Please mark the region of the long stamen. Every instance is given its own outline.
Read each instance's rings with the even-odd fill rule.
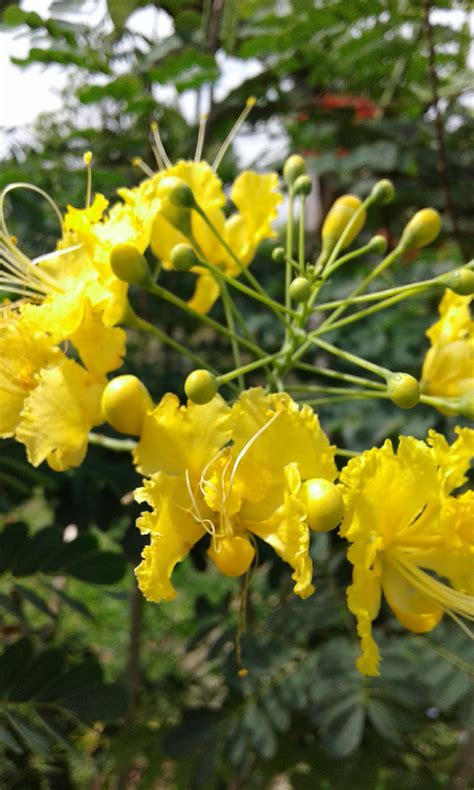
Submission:
[[[5,271],[0,273],[0,279],[5,285],[4,290],[9,290],[10,284],[14,289],[18,286],[22,288],[21,293],[32,293],[36,298],[40,295],[45,296],[52,293],[61,293],[62,291],[56,280],[39,266],[37,265],[38,261],[44,260],[66,254],[69,249],[59,251],[32,261],[18,249],[8,236],[0,231],[0,263]]]
[[[199,121],[199,127],[195,154],[194,161],[198,162],[201,160],[203,149],[205,137],[205,132],[208,115],[204,113],[201,113]]]
[[[211,169],[216,173],[229,147],[256,103],[256,98],[252,96],[247,99],[245,107],[219,149]]]
[[[154,174],[153,170],[144,162],[142,158],[138,157],[134,157],[132,160],[132,165],[141,169],[144,174],[148,177],[152,177]]]
[[[91,169],[92,156],[93,156],[91,151],[86,151],[83,157],[83,162],[86,168],[87,175],[86,188],[86,209],[89,209],[91,204],[92,188],[92,167]]]
[[[49,204],[53,209],[59,223],[61,231],[61,236],[64,237],[64,227],[63,218],[60,209],[52,198],[41,188],[25,182],[14,182],[5,187],[0,193],[0,226],[5,236],[10,237],[11,234],[9,232],[6,224],[4,210],[4,201],[7,194],[16,189],[26,189],[40,194]]]
[[[231,493],[236,473],[241,462],[250,449],[257,440],[274,422],[280,416],[281,412],[276,412],[250,439],[244,446],[238,455],[231,473],[228,489],[224,500],[227,501]]]
[[[151,125],[151,129],[157,151],[163,163],[164,167],[160,167],[158,160],[157,161],[160,169],[163,169],[171,167],[171,162],[168,157],[160,136],[158,123],[152,121]]]
[[[404,578],[424,595],[432,600],[447,612],[457,614],[469,620],[474,620],[474,597],[458,591],[430,576],[427,572],[422,570],[413,563],[407,561],[399,551],[394,551],[390,559]]]

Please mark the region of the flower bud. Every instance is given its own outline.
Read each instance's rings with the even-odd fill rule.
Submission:
[[[195,208],[196,204],[192,190],[187,184],[176,179],[177,183],[169,190],[168,197],[169,201],[175,206],[180,208],[189,209]]]
[[[344,504],[342,495],[338,487],[331,482],[325,479],[309,479],[302,484],[298,495],[305,505],[307,509],[306,521],[310,529],[319,532],[326,532],[331,530],[337,526],[342,520],[344,512]]]
[[[462,267],[448,273],[440,278],[440,282],[455,293],[462,296],[466,296],[474,294],[474,271],[466,267]]]
[[[382,179],[375,184],[370,194],[370,196],[375,204],[379,204],[384,205],[390,203],[394,199],[395,191],[393,184],[389,179]]]
[[[301,175],[295,180],[293,188],[294,195],[300,195],[307,196],[311,193],[313,185],[312,180],[309,176],[305,175]]]
[[[85,167],[89,167],[91,164],[93,156],[93,153],[90,151],[86,151],[83,156],[83,163]]]
[[[442,223],[440,215],[435,209],[430,208],[426,208],[419,211],[413,216],[404,229],[399,244],[404,252],[426,246],[436,239],[440,232]]]
[[[137,248],[130,244],[121,244],[115,246],[112,250],[110,257],[110,263],[112,270],[118,279],[133,284],[139,285],[147,283],[150,278],[149,268],[145,256],[141,254]]]
[[[474,421],[474,392],[471,390],[459,399],[458,407],[458,411],[459,415],[464,417],[470,420]]]
[[[187,396],[194,404],[203,405],[211,401],[218,391],[218,384],[216,376],[204,369],[198,369],[191,372],[186,379],[184,387]]]
[[[288,188],[292,187],[296,180],[301,176],[306,174],[306,164],[303,158],[298,155],[291,155],[286,161],[283,168],[283,177]]]
[[[321,233],[323,245],[323,249],[327,251],[333,248],[348,224],[352,219],[355,213],[362,205],[362,201],[356,196],[349,194],[339,197],[330,209],[323,224]],[[349,246],[356,237],[365,223],[366,217],[365,209],[359,217],[345,241],[342,248]]]
[[[184,243],[182,243],[175,246],[172,250],[170,256],[170,260],[174,268],[179,271],[188,271],[199,263],[198,257],[192,247]]]
[[[134,435],[140,435],[146,412],[153,407],[153,401],[148,391],[144,385],[135,375],[121,375],[111,380],[104,389],[101,402],[102,410],[105,419],[117,432]]]
[[[272,252],[272,258],[275,262],[280,263],[285,263],[286,259],[286,254],[284,248],[280,246],[281,247],[276,247]]]
[[[302,303],[306,302],[309,298],[311,294],[311,284],[309,280],[304,277],[297,277],[290,283],[289,291],[291,299],[297,303]]]
[[[255,556],[255,549],[249,540],[245,538],[237,536],[214,538],[207,553],[220,572],[226,576],[233,577],[237,577],[242,575],[247,572]]]
[[[388,245],[387,241],[383,235],[377,235],[371,238],[368,244],[369,251],[377,255],[381,255],[385,254]]]
[[[419,401],[421,392],[419,382],[412,376],[408,374],[398,372],[390,375],[387,379],[387,392],[392,402],[401,408],[406,409],[410,409],[417,405]]]

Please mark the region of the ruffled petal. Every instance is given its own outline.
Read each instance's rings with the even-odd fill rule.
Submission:
[[[212,307],[220,295],[220,289],[218,284],[212,276],[206,275],[199,275],[197,279],[195,289],[192,297],[188,302],[189,306],[201,314],[206,314]]]
[[[88,435],[91,429],[102,422],[100,403],[106,380],[95,377],[75,362],[64,357],[61,364],[42,369],[38,375],[37,386],[25,401],[16,436],[19,441],[26,445],[29,460],[35,467],[45,460],[55,469],[61,471],[81,464],[87,449]]]
[[[157,407],[146,416],[140,441],[134,453],[134,461],[139,471],[148,476],[160,470],[170,475],[185,475],[187,470],[194,482],[198,481],[204,468],[215,457],[230,438],[230,409],[221,397],[217,396],[208,404],[201,406],[190,403],[186,406],[181,406],[178,398],[174,395],[167,393]]]
[[[414,633],[426,633],[434,629],[440,621],[443,615],[443,609],[435,602],[424,595],[407,581],[388,561],[383,567],[382,586],[384,595],[392,611],[403,626]]]
[[[142,561],[135,571],[140,589],[148,600],[156,602],[174,599],[176,592],[171,582],[171,575],[177,563],[185,559],[193,545],[205,534],[205,530],[189,510],[192,504],[184,481],[158,472],[152,479],[146,482],[144,488],[138,490],[136,494],[137,502],[147,501],[153,508],[152,512],[143,513],[136,524],[143,533],[151,535],[151,540],[142,553]]]
[[[106,327],[102,321],[102,317],[97,311],[93,311],[90,304],[86,303],[82,322],[78,329],[71,335],[70,339],[78,351],[85,366],[93,373],[100,375],[113,371],[121,366],[126,350],[126,335],[124,330],[119,328]]]

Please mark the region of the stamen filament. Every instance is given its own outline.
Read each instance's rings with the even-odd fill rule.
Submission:
[[[256,103],[256,97],[249,97],[246,102],[246,106],[240,115],[229,133],[224,140],[216,156],[212,166],[212,169],[215,173],[218,169],[229,147]]]
[[[197,142],[194,160],[195,162],[199,162],[201,160],[203,149],[205,137],[205,132],[207,120],[207,114],[201,113],[199,121],[199,127],[197,139]]]
[[[165,168],[168,168],[172,166],[172,164],[168,157],[160,136],[158,123],[152,121],[151,125],[151,129],[157,151],[164,164]]]

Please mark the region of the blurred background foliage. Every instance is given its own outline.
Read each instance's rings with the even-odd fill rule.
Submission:
[[[384,609],[377,634],[384,654],[382,678],[369,681],[355,672],[356,633],[344,601],[350,573],[340,546],[327,534],[313,540],[317,593],[304,603],[292,597],[287,569],[263,547],[248,603],[248,628],[241,641],[248,677],[237,678],[234,645],[239,619],[239,592],[235,583],[206,566],[205,546],[198,546],[177,574],[178,597],[172,604],[144,604],[134,585],[132,571],[142,547],[131,493],[139,481],[127,457],[93,446],[80,470],[63,474],[29,467],[19,446],[4,441],[0,449],[0,624],[3,646],[0,658],[0,787],[5,788],[285,788],[468,789],[474,784],[474,702],[468,638],[450,622],[423,638],[406,634]],[[409,214],[428,204],[443,212],[443,233],[437,245],[413,260],[410,255],[385,276],[382,286],[432,276],[473,255],[473,216],[472,75],[467,64],[469,46],[468,3],[409,0],[325,0],[166,0],[152,5],[144,0],[54,0],[44,17],[15,3],[2,3],[4,28],[28,37],[30,50],[17,66],[61,64],[69,77],[61,112],[40,116],[26,144],[23,129],[9,129],[9,150],[1,166],[0,188],[13,181],[29,181],[49,192],[61,207],[84,205],[83,151],[94,151],[94,187],[113,201],[116,187],[136,184],[141,176],[130,160],[140,156],[153,167],[149,139],[150,120],[157,120],[171,160],[193,156],[200,112],[209,113],[205,152],[211,161],[250,94],[259,102],[219,170],[224,182],[231,182],[241,166],[280,170],[289,151],[304,154],[316,188],[307,215],[307,251],[315,253],[321,219],[334,198],[348,189],[364,197],[379,177],[392,178],[398,191],[395,202],[372,212],[364,238],[381,231],[392,245]],[[407,302],[331,336],[331,340],[393,368],[418,375],[427,344],[423,332],[436,318],[436,299]],[[430,426],[451,435],[454,422],[423,406],[404,414],[383,401],[320,406],[321,420],[334,444],[358,451],[404,432],[423,437]],[[188,365],[158,345],[131,334],[125,370],[142,376],[157,400],[168,389],[180,394]],[[18,191],[8,201],[7,220],[27,252],[37,255],[54,246],[57,229],[47,208],[32,192]],[[138,312],[224,367],[231,365],[227,346],[186,317],[137,293],[131,297]],[[279,338],[272,320],[255,306],[239,302],[249,327],[270,350]],[[264,246],[253,268],[272,295],[280,295],[282,274]],[[328,298],[345,295],[373,263],[369,260],[338,272]],[[136,15],[153,8],[156,19],[166,20],[164,35],[151,23],[147,36],[131,24]],[[168,286],[185,296],[191,291],[191,277],[167,273]],[[453,31],[453,15],[466,21]],[[319,353],[314,362],[323,367],[328,361]],[[89,22],[99,8],[100,23]]]

